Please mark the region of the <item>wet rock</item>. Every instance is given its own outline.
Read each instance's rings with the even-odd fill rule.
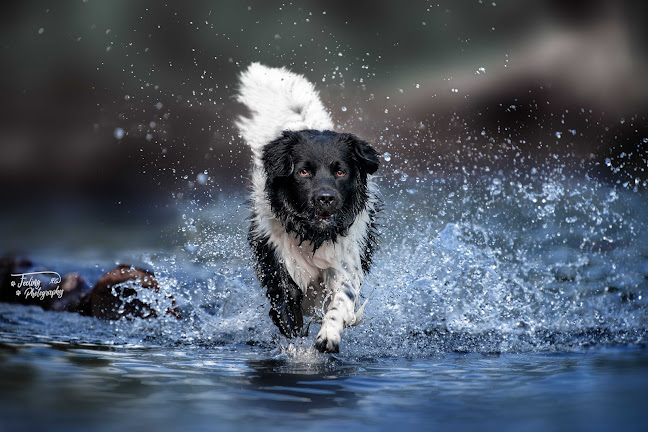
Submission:
[[[159,287],[153,273],[146,270],[126,265],[121,265],[102,276],[95,285],[90,296],[90,311],[92,316],[104,319],[117,320],[123,317],[130,318],[150,318],[157,317],[157,313],[154,307],[159,302],[156,296],[146,295],[146,289],[159,294]],[[171,306],[165,309],[166,313],[180,319],[180,314],[175,305],[175,301],[172,297],[167,296]],[[149,302],[156,304],[152,306]]]
[[[54,299],[51,309],[57,311],[77,312],[83,315],[90,315],[90,287],[78,273],[69,273],[62,277],[60,287],[63,291],[63,296],[59,299]]]
[[[12,257],[2,257],[0,261],[0,301],[5,302],[39,306],[46,310],[74,312],[103,319],[117,320],[123,317],[130,318],[153,318],[158,316],[158,311],[163,310],[169,315],[181,320],[180,312],[175,306],[175,299],[169,295],[163,297],[153,273],[142,269],[126,265],[121,265],[103,275],[91,289],[79,273],[69,273],[61,277],[58,273],[36,265],[27,259]]]

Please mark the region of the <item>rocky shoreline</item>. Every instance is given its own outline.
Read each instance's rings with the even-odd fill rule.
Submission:
[[[156,318],[162,314],[181,319],[180,313],[176,306],[173,296],[161,293],[154,273],[134,266],[122,264],[102,275],[92,288],[79,273],[72,272],[61,276],[55,272],[24,258],[7,256],[0,259],[0,302],[39,306],[46,310],[72,312],[107,320],[118,320],[122,318]]]

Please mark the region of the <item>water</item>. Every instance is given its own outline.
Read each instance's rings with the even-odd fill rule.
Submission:
[[[648,364],[648,354],[645,350],[617,349],[591,350],[583,353],[469,354],[445,353],[422,359],[391,358],[355,360],[300,353],[270,354],[267,349],[238,345],[204,348],[139,346],[114,346],[58,342],[40,342],[2,349],[2,423],[7,430],[52,430],[54,425],[63,430],[124,430],[148,428],[160,430],[284,430],[288,427],[309,430],[328,430],[332,427],[352,427],[358,430],[390,430],[399,426],[415,427],[424,430],[444,429],[483,430],[640,430],[645,425],[644,408],[648,378],[644,372]]]
[[[362,324],[344,331],[340,355],[323,355],[312,348],[314,334],[291,343],[280,337],[268,318],[268,304],[253,275],[246,240],[244,194],[224,193],[218,199],[187,201],[174,228],[176,241],[163,248],[145,251],[129,248],[116,254],[123,260],[155,270],[163,292],[173,293],[185,318],[107,322],[72,314],[47,312],[35,307],[0,304],[0,427],[7,430],[110,430],[135,428],[234,430],[327,430],[333,427],[352,427],[359,430],[389,430],[406,424],[417,429],[498,430],[645,430],[648,424],[642,413],[648,392],[648,305],[648,200],[644,190],[601,183],[584,174],[567,176],[552,170],[526,175],[497,173],[481,176],[379,178],[385,199],[382,245],[362,293],[369,300]],[[35,259],[61,272],[76,270],[92,282],[115,264],[100,254],[64,252],[54,249],[37,251]]]

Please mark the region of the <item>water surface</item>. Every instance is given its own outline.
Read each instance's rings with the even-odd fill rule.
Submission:
[[[644,406],[648,396],[647,306],[648,270],[648,201],[645,192],[597,182],[586,176],[568,178],[543,174],[522,177],[501,174],[470,178],[380,179],[385,201],[382,243],[374,268],[363,287],[363,299],[369,298],[363,323],[345,331],[339,355],[322,355],[312,348],[314,334],[291,343],[281,337],[268,318],[268,304],[252,273],[246,239],[244,194],[231,193],[210,201],[191,201],[182,206],[168,246],[150,250],[95,248],[93,253],[36,248],[32,257],[59,272],[78,271],[91,283],[120,260],[154,269],[163,292],[174,294],[184,318],[109,322],[67,313],[46,312],[35,306],[0,305],[0,426],[7,430],[125,430],[132,428],[218,430],[329,430],[334,427],[352,427],[359,430],[390,430],[406,424],[421,430],[645,430]]]

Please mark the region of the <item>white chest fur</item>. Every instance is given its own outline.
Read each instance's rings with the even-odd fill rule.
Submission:
[[[299,245],[299,239],[292,233],[287,233],[279,221],[275,219],[269,220],[270,232],[270,239],[291,277],[304,293],[304,310],[312,312],[312,308],[317,308],[328,297],[336,292],[344,283],[359,287],[363,278],[363,273],[361,267],[361,246],[364,242],[364,238],[360,234],[366,230],[366,223],[368,219],[363,211],[350,228],[348,236],[339,236],[335,242],[327,241],[313,253],[312,246],[309,242]]]
[[[364,277],[361,258],[371,220],[367,209],[361,212],[350,227],[346,236],[338,236],[335,242],[327,241],[313,253],[312,244],[304,242],[301,246],[295,234],[287,232],[279,220],[274,216],[264,192],[265,174],[260,167],[255,167],[252,178],[253,182],[253,200],[255,208],[255,224],[260,235],[267,237],[274,248],[278,258],[284,265],[293,280],[300,288],[304,294],[304,310],[310,314],[316,308],[322,306],[325,299],[334,294],[343,286],[349,286],[358,291]],[[373,186],[370,182],[370,199],[367,207],[373,209],[375,198]],[[360,292],[354,292],[356,301]]]

